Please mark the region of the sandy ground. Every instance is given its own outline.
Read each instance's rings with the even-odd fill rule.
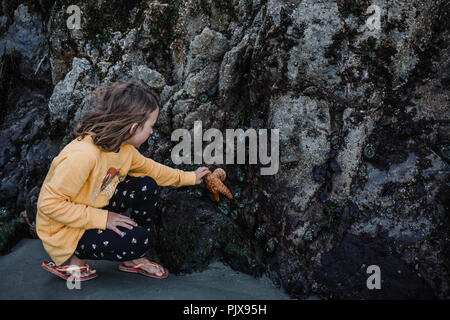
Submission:
[[[280,289],[276,288],[266,276],[255,278],[249,275],[235,271],[220,262],[213,262],[206,271],[178,276],[171,274],[166,279],[156,279],[137,274],[123,272],[118,270],[118,262],[106,261],[88,261],[90,265],[96,269],[99,274],[98,278],[80,283],[80,289],[69,289],[66,281],[48,272],[41,267],[42,261],[49,259],[39,239],[24,239],[15,246],[10,253],[0,256],[0,299],[129,299],[138,300],[142,299],[163,300],[222,300],[229,299],[270,300],[289,300],[289,296]]]

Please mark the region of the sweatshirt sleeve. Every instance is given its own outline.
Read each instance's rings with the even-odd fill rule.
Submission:
[[[88,229],[106,229],[106,224],[108,211],[83,204],[74,203],[72,200],[77,195],[88,178],[96,160],[86,152],[74,151],[69,154],[54,159],[56,166],[49,181],[43,184],[42,194],[40,195],[38,205],[42,213],[54,220],[65,225],[75,228]]]
[[[153,178],[159,186],[172,186],[176,187],[194,185],[196,181],[195,171],[184,171],[179,169],[175,169],[164,165],[144,156],[133,146],[131,146],[132,158],[131,166],[128,173],[138,176],[144,175]]]

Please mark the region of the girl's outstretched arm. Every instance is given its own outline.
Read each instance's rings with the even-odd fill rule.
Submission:
[[[197,176],[195,171],[185,171],[169,167],[157,162],[152,159],[145,157],[133,146],[131,146],[133,155],[132,158],[132,162],[128,173],[138,177],[143,175],[152,177],[159,186],[172,186],[177,187],[194,185],[197,184]]]

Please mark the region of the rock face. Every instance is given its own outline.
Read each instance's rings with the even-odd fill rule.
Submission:
[[[19,5],[4,5],[0,17],[0,95],[2,106],[0,141],[0,212],[8,212],[2,220],[3,244],[28,233],[15,225],[19,212],[26,209],[30,219],[34,220],[33,204],[52,159],[71,138],[70,130],[95,103],[92,90],[120,79],[134,79],[160,94],[161,109],[155,133],[140,149],[144,155],[171,166],[172,132],[179,128],[193,129],[194,121],[201,120],[204,129],[280,129],[280,167],[276,175],[260,175],[261,164],[223,164],[233,198],[216,204],[203,186],[165,190],[154,226],[155,242],[148,254],[176,273],[199,271],[214,259],[221,259],[237,270],[256,275],[265,272],[293,298],[305,298],[311,295],[327,298],[348,299],[449,297],[449,154],[450,4],[444,0],[385,1],[324,0],[282,1],[277,0],[183,1],[71,1],[83,12],[81,29],[67,29],[67,4],[50,1],[25,1]],[[369,265],[380,266],[382,290],[369,290],[366,285]],[[370,23],[378,13],[380,18],[380,27]],[[180,169],[193,170],[199,165],[180,165]]]

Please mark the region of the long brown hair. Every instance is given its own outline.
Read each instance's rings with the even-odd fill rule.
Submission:
[[[83,139],[87,134],[91,134],[95,144],[108,152],[117,152],[120,148],[122,142],[130,138],[129,131],[133,123],[138,123],[139,127],[145,123],[152,112],[156,110],[159,106],[159,101],[156,94],[150,89],[145,88],[133,81],[122,81],[122,80],[109,85],[106,89],[93,91],[97,98],[98,103],[96,108],[92,111],[86,114],[72,132],[78,140]]]

